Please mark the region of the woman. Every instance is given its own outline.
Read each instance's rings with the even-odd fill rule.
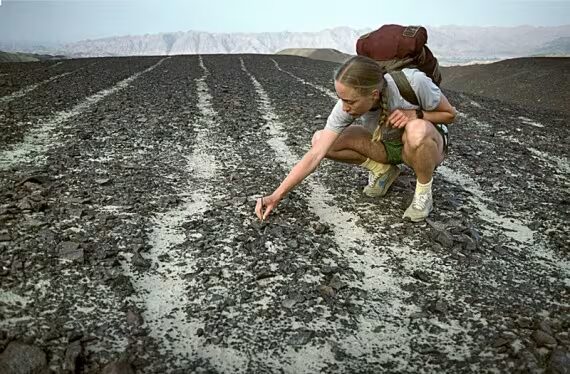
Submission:
[[[296,165],[273,193],[258,200],[255,211],[260,220],[265,220],[286,194],[317,168],[323,158],[359,165],[369,170],[369,184],[363,191],[369,196],[384,196],[401,171],[397,165],[403,162],[415,170],[417,181],[413,200],[402,218],[408,218],[415,222],[424,220],[432,210],[432,175],[437,165],[443,161],[445,155],[447,140],[446,128],[439,124],[448,124],[453,122],[456,112],[438,87],[422,72],[416,69],[402,69],[420,105],[414,105],[403,98],[392,76],[386,73],[374,60],[361,56],[354,56],[339,67],[334,76],[335,89],[339,99],[328,118],[325,129],[317,131],[312,137],[312,147]],[[360,116],[363,126],[352,124]]]

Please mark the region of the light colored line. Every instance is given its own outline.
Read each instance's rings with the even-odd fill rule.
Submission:
[[[207,358],[222,372],[232,372],[234,366],[247,367],[247,359],[238,351],[213,345],[203,346],[196,333],[205,323],[201,320],[186,314],[187,306],[203,295],[193,295],[193,300],[188,299],[188,281],[182,277],[190,271],[195,262],[191,260],[188,267],[176,266],[179,262],[188,260],[188,253],[179,250],[174,247],[184,242],[187,236],[181,225],[192,217],[201,217],[204,211],[210,209],[213,196],[211,190],[220,166],[218,161],[212,154],[212,148],[223,149],[222,154],[231,154],[234,162],[241,163],[239,156],[231,152],[235,148],[229,139],[221,145],[213,143],[211,133],[218,125],[215,118],[220,118],[213,107],[213,100],[205,80],[210,74],[199,55],[199,62],[204,74],[196,81],[196,95],[198,99],[199,119],[192,125],[196,132],[196,136],[192,154],[187,157],[188,170],[201,183],[188,185],[183,192],[186,196],[181,206],[158,216],[155,221],[155,226],[149,237],[152,248],[148,256],[153,264],[161,264],[158,268],[139,274],[133,273],[128,262],[123,263],[123,267],[128,275],[134,279],[134,286],[139,296],[137,302],[144,305],[144,318],[150,328],[150,335],[160,343],[162,352],[173,356],[179,367],[184,360],[198,355],[203,358]],[[173,260],[168,263],[161,262],[160,257],[167,253]]]
[[[343,211],[333,203],[333,196],[320,184],[310,178],[303,182],[308,190],[307,197],[311,210],[317,214],[321,220],[332,227],[337,245],[341,252],[339,255],[348,259],[350,265],[355,271],[364,273],[363,282],[352,282],[352,287],[384,295],[384,302],[380,305],[371,302],[367,313],[359,318],[358,330],[338,343],[345,350],[357,356],[365,355],[373,362],[396,362],[398,366],[394,370],[406,370],[408,363],[403,357],[411,354],[409,344],[412,339],[427,340],[435,338],[428,333],[418,336],[392,320],[404,320],[421,309],[405,300],[411,295],[402,288],[402,284],[412,280],[405,277],[395,277],[389,271],[386,265],[389,259],[387,251],[395,253],[407,267],[420,269],[433,268],[434,259],[427,255],[421,258],[412,255],[409,246],[387,246],[383,249],[372,242],[383,241],[382,235],[368,233],[353,222],[359,221],[356,215]],[[265,121],[269,125],[267,131],[270,137],[268,142],[277,155],[277,160],[287,168],[291,168],[299,158],[286,144],[287,136],[267,94],[260,83],[247,69],[242,58],[241,67],[250,77],[258,95],[258,102]],[[330,358],[322,352],[327,347],[317,346],[306,346],[298,352],[286,352],[287,359],[295,372],[313,372],[324,368]],[[454,347],[447,352],[450,357],[466,357],[470,354],[468,346],[459,346],[452,340],[452,336],[459,333],[464,336],[468,336],[466,327],[460,326],[459,322],[450,320],[449,324],[440,322],[438,326],[449,334],[440,333],[436,340],[443,346]],[[378,320],[385,322],[383,332],[372,332]],[[445,274],[441,274],[445,282],[453,282],[453,275],[450,268]],[[311,365],[297,365],[298,357],[303,357],[305,362],[311,362]],[[365,252],[362,256],[354,256],[354,248]],[[369,244],[361,244],[364,237]]]
[[[471,194],[470,199],[479,212],[479,216],[486,221],[497,226],[505,229],[504,234],[520,243],[533,244],[533,238],[534,232],[520,220],[513,218],[506,218],[489,209],[487,203],[493,203],[492,199],[486,197],[477,182],[467,176],[460,173],[444,165],[440,165],[437,169],[437,173],[441,174],[445,179],[460,186]]]
[[[74,72],[67,72],[55,76],[36,84],[31,85],[23,88],[18,91],[7,96],[0,97],[0,104],[9,102],[21,97],[22,97],[38,88],[55,80],[63,77],[73,73]]]
[[[303,79],[286,70],[282,69],[279,65],[276,60],[272,59],[271,60],[275,66],[278,70],[287,74],[302,83],[310,86],[321,92],[327,96],[328,96],[336,101],[337,99],[338,101],[338,96],[332,91],[331,90],[326,88],[319,85],[314,84]]]
[[[52,132],[59,127],[71,119],[84,112],[92,106],[108,96],[116,93],[128,87],[131,83],[142,75],[151,71],[157,67],[170,57],[166,57],[150,67],[131,76],[121,81],[111,88],[100,91],[81,102],[68,111],[61,111],[41,122],[30,130],[25,136],[23,141],[12,146],[12,149],[6,150],[0,152],[0,170],[6,170],[19,163],[28,162],[35,160],[54,144],[54,140],[58,136]]]
[[[40,87],[53,81],[71,74],[73,74],[79,71],[88,68],[96,63],[91,63],[87,65],[74,70],[70,72],[63,73],[49,78],[41,82],[23,88],[16,92],[6,96],[0,97],[0,104],[9,102],[15,99],[22,97]]]
[[[521,120],[523,124],[525,124],[540,128],[544,128],[545,126],[542,124],[529,118],[521,116],[520,116],[516,118],[520,120]]]

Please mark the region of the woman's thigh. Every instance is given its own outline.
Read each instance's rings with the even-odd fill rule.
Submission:
[[[332,147],[332,152],[341,152],[344,150],[352,150],[364,156],[383,163],[387,162],[387,157],[384,145],[380,142],[376,142],[372,141],[372,135],[365,127],[358,125],[349,125],[341,134]]]

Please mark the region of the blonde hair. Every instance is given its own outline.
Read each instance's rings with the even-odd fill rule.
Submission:
[[[334,80],[345,85],[353,88],[361,95],[367,95],[371,93],[376,89],[380,90],[381,104],[382,112],[381,112],[378,125],[373,136],[374,141],[381,140],[381,127],[386,124],[388,116],[388,105],[386,83],[384,76],[387,71],[374,60],[363,56],[354,56],[343,63],[336,71],[334,76]]]
[[[370,93],[375,89],[381,90],[381,85],[383,82],[383,76],[386,72],[384,68],[379,65],[375,60],[362,56],[354,56],[347,60],[336,70],[334,78],[337,81],[345,85],[353,88],[360,94],[365,95]]]

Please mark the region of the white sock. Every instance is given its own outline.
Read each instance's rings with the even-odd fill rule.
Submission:
[[[420,183],[417,179],[416,184],[415,194],[417,195],[419,194],[430,193],[430,195],[432,191],[432,187],[433,177],[428,183],[424,184]]]

